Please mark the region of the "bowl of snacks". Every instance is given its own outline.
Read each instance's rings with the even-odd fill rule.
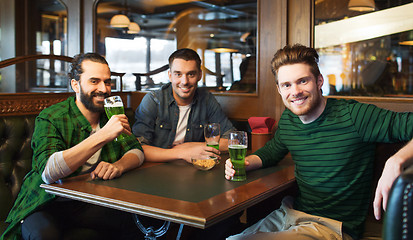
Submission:
[[[197,157],[192,157],[191,159],[193,166],[197,168],[197,169],[204,170],[204,171],[212,169],[215,165],[219,163],[216,158],[211,158],[208,156],[195,156]]]

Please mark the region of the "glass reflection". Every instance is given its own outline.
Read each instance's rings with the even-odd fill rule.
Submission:
[[[256,92],[256,86],[256,40],[257,18],[257,0],[229,1],[216,1],[212,4],[207,1],[191,1],[187,0],[175,1],[123,1],[101,0],[97,6],[97,40],[98,52],[106,56],[112,71],[125,72],[123,90],[146,90],[158,88],[169,81],[166,71],[158,72],[167,62],[169,55],[178,48],[191,48],[197,51],[203,61],[203,77],[198,85],[217,91],[240,92]],[[128,17],[130,21],[139,25],[140,29],[138,33],[131,34],[128,28],[116,28],[110,27],[110,20],[116,14],[122,14]],[[147,75],[153,71],[157,74]],[[108,39],[114,43],[109,43]],[[134,88],[139,85],[139,89]]]
[[[413,49],[411,45],[400,44],[413,36],[413,21],[410,16],[413,9],[413,1],[374,1],[376,10],[367,12],[351,11],[347,8],[348,1],[324,0],[326,1],[316,1],[315,14],[315,46],[320,54],[320,69],[325,79],[323,90],[324,95],[372,96],[387,97],[413,97],[413,70],[412,65]]]

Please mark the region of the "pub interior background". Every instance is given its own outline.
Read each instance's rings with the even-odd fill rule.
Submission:
[[[270,62],[275,51],[287,44],[299,43],[315,47],[320,52],[320,67],[325,79],[323,95],[344,98],[351,98],[397,111],[411,111],[413,99],[413,20],[409,15],[413,10],[413,1],[399,0],[248,0],[217,0],[213,1],[167,0],[160,1],[135,0],[0,0],[0,61],[20,56],[48,54],[71,56],[83,52],[96,51],[107,58],[112,71],[121,73],[122,77],[114,76],[113,91],[125,93],[129,100],[128,106],[135,109],[146,91],[158,88],[167,82],[167,58],[176,48],[189,47],[197,51],[203,60],[203,77],[199,84],[213,92],[230,119],[245,120],[252,116],[267,116],[278,119],[284,108],[283,104],[277,92],[270,66]],[[23,94],[54,94],[71,92],[67,77],[68,63],[55,60],[39,59],[31,62],[0,68],[0,105]],[[121,15],[129,22],[124,26],[115,26],[113,22],[116,15]],[[364,8],[351,9],[360,2],[367,4]]]

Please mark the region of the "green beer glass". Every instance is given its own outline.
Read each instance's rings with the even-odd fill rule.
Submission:
[[[209,123],[204,126],[204,135],[207,146],[212,147],[213,147],[218,150],[219,150],[220,131],[220,124],[218,123]],[[216,157],[212,157],[210,158],[216,159]]]
[[[245,158],[248,144],[248,140],[247,133],[243,131],[232,131],[234,132],[230,132],[228,143],[229,153],[231,161],[232,164],[235,171],[234,175],[231,179],[231,181],[246,181]]]
[[[104,101],[104,108],[108,118],[109,119],[114,115],[124,114],[124,108],[122,100],[120,96],[110,96],[112,97],[105,98]],[[123,134],[120,134],[114,141],[123,140],[124,138]]]
[[[204,133],[205,139],[207,146],[213,147],[219,150],[220,131],[220,124],[218,123],[211,123],[204,126]]]

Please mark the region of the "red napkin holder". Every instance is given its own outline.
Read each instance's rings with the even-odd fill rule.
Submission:
[[[267,117],[250,117],[248,120],[249,123],[252,131],[251,134],[251,148],[252,152],[254,152],[265,145],[273,136],[273,134],[272,130],[275,125],[275,120],[271,118]]]

